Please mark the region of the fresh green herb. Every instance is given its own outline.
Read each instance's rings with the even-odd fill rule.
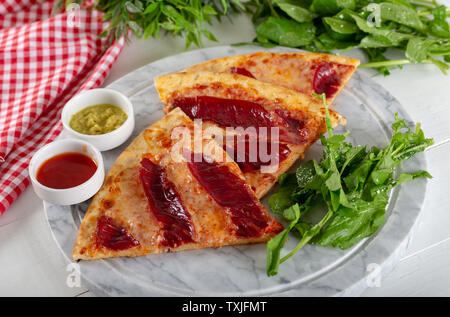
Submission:
[[[403,161],[422,151],[427,147],[433,144],[433,140],[425,138],[419,123],[414,131],[407,127],[405,121],[395,116],[395,121],[392,125],[393,133],[390,143],[384,148],[373,147],[367,150],[365,146],[355,146],[344,141],[348,133],[341,135],[333,134],[325,95],[315,95],[323,100],[326,111],[326,123],[328,136],[322,135],[320,139],[323,146],[323,157],[320,161],[310,160],[299,167],[295,173],[281,175],[279,190],[269,198],[269,204],[272,211],[283,215],[290,223],[286,229],[270,241],[267,246],[267,275],[272,276],[277,274],[279,264],[284,262],[308,243],[345,249],[352,247],[362,239],[373,234],[383,225],[390,192],[394,187],[420,177],[432,178],[425,170],[412,173],[402,173],[395,177],[395,168]],[[284,257],[280,257],[281,251],[285,244],[289,232],[297,233],[301,237],[297,246]],[[305,220],[305,215],[320,212],[318,205],[326,208],[325,214],[320,221],[312,223]]]
[[[449,66],[446,56],[450,55],[450,28],[446,19],[450,14],[450,9],[433,1],[394,0],[272,0],[251,0],[245,3],[247,11],[251,12],[253,21],[256,25],[257,36],[254,42],[266,46],[273,44],[304,49],[312,51],[333,52],[337,50],[346,50],[354,48],[360,48],[367,53],[369,62],[359,67],[373,67],[383,74],[388,75],[392,67],[412,63],[433,63],[445,74]],[[388,60],[383,53],[390,48],[404,52],[406,58],[397,60]],[[288,40],[280,35],[287,34]]]
[[[264,38],[280,44],[284,46],[292,46],[292,47],[309,45],[313,40],[315,32],[315,26],[310,22],[305,22],[301,23],[285,19],[269,17],[266,21],[257,26],[257,31],[258,35]]]
[[[94,5],[96,9],[104,12],[102,19],[106,22],[110,22],[109,26],[101,33],[101,36],[108,37],[112,40],[125,36],[128,40],[129,30],[138,38],[159,37],[161,31],[176,35],[183,35],[186,39],[186,49],[193,43],[198,46],[202,46],[202,41],[203,37],[216,42],[215,36],[208,30],[208,26],[213,20],[213,18],[219,19],[233,12],[244,9],[244,7],[239,0],[131,0],[96,0]],[[83,3],[87,0],[58,0],[54,7],[54,12],[73,3]]]
[[[445,73],[449,67],[450,43],[450,28],[446,19],[450,14],[450,9],[431,0],[257,0],[243,1],[239,0],[96,0],[94,4],[95,8],[104,12],[103,20],[111,24],[100,34],[113,40],[122,36],[128,38],[129,30],[138,38],[159,37],[161,31],[176,35],[183,35],[186,39],[186,49],[192,44],[202,46],[203,37],[216,42],[215,36],[207,29],[214,17],[219,20],[233,12],[244,11],[251,14],[257,35],[253,43],[268,47],[279,45],[304,49],[317,52],[331,52],[360,48],[367,53],[369,62],[360,66],[375,68],[385,75],[389,75],[391,67],[412,63],[432,63]],[[397,60],[389,60],[383,55],[388,47],[404,52],[406,58]],[[55,12],[72,3],[83,3],[87,0],[58,0],[53,8]]]

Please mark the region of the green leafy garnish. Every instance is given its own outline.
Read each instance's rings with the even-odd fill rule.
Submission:
[[[104,12],[102,19],[106,22],[110,22],[109,26],[101,33],[101,36],[108,37],[112,40],[117,39],[123,36],[128,39],[128,31],[130,31],[138,38],[159,37],[161,30],[170,34],[185,36],[187,49],[192,43],[198,46],[202,46],[202,40],[204,37],[213,41],[217,41],[215,37],[208,29],[208,25],[212,22],[214,18],[218,19],[231,13],[245,9],[239,0],[135,0],[96,0],[94,3],[95,8]],[[87,0],[59,0],[55,3],[54,12],[73,3],[83,3]]]
[[[426,139],[418,123],[414,131],[407,127],[405,121],[395,116],[395,121],[392,125],[393,133],[390,143],[384,148],[373,147],[368,149],[364,146],[355,146],[345,141],[347,134],[341,135],[333,134],[325,95],[315,95],[323,100],[326,111],[327,136],[323,135],[320,137],[323,147],[323,156],[320,161],[310,160],[301,165],[295,173],[281,175],[279,190],[269,198],[269,204],[272,211],[280,214],[291,223],[284,231],[269,241],[267,248],[267,276],[277,275],[279,264],[287,260],[308,243],[345,249],[350,248],[363,239],[372,235],[383,225],[390,192],[394,187],[420,177],[432,178],[430,174],[425,171],[395,175],[395,168],[403,161],[422,151],[433,143],[433,139]],[[296,247],[282,258],[280,255],[290,231],[300,236],[300,240]],[[318,206],[326,207],[326,212],[319,222],[312,223],[305,220],[305,215],[319,212]]]
[[[186,49],[192,44],[202,46],[203,37],[216,42],[216,38],[208,29],[214,18],[231,17],[230,13],[242,11],[250,14],[255,25],[257,35],[253,43],[266,47],[272,47],[278,45],[303,49],[316,52],[330,52],[359,48],[366,52],[369,62],[359,66],[375,68],[384,75],[389,75],[391,67],[412,63],[430,63],[435,65],[445,74],[449,68],[450,42],[450,30],[447,18],[450,13],[450,9],[431,0],[250,0],[246,1],[236,0],[95,0],[93,6],[104,13],[102,19],[110,25],[100,34],[113,40],[132,33],[138,38],[159,37],[161,32],[186,37]],[[384,54],[387,49],[395,49],[404,53],[405,59],[388,60]],[[56,12],[73,3],[83,3],[87,0],[58,0],[53,7]]]
[[[363,68],[371,67],[376,69],[384,75],[389,75],[391,67],[412,63],[433,63],[445,74],[450,65],[446,56],[450,55],[450,29],[446,18],[450,15],[450,9],[433,1],[425,0],[417,1],[409,0],[259,0],[250,0],[244,4],[252,16],[253,21],[256,25],[257,36],[254,42],[266,46],[273,44],[304,49],[311,51],[334,52],[338,50],[346,50],[354,48],[361,48],[367,55],[369,62],[359,66]],[[404,53],[405,59],[388,60],[384,54],[387,49],[394,49]],[[280,36],[282,32],[288,34],[288,39]],[[299,32],[300,28],[304,28],[305,32]]]

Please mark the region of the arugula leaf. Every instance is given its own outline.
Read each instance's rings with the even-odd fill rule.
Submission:
[[[284,262],[297,252],[303,247],[312,239],[318,234],[325,224],[329,221],[333,214],[333,212],[329,209],[325,216],[318,223],[313,226],[309,225],[306,227],[304,226],[300,227],[296,224],[296,229],[302,234],[302,238],[296,247],[289,253],[281,259],[279,260],[279,264]],[[279,265],[273,266],[277,269],[271,271],[272,275],[268,275],[271,276],[277,274],[278,267]],[[293,228],[289,227],[288,229],[290,230]]]
[[[302,187],[303,188],[309,188],[313,189],[317,187],[315,186],[310,184],[314,184],[315,177],[317,176],[316,173],[314,165],[314,161],[310,160],[305,163],[296,170],[295,176],[298,186]],[[283,174],[286,175],[294,175],[294,174]]]
[[[332,53],[338,50],[348,50],[354,48],[360,48],[367,53],[369,61],[359,66],[361,68],[373,67],[385,76],[391,74],[389,69],[411,63],[431,63],[435,65],[445,74],[450,67],[450,28],[446,19],[450,12],[450,9],[433,1],[417,2],[406,0],[250,0],[245,2],[248,12],[252,13],[252,20],[257,26],[257,37],[254,42],[264,45],[272,44],[300,48],[310,51]],[[273,18],[296,22],[312,22],[315,28],[314,32],[307,33],[307,40],[303,37],[300,30],[294,31],[295,27],[280,27],[281,22],[273,20]],[[392,48],[404,53],[405,57],[397,60],[390,60],[384,56],[385,50]],[[283,32],[290,33],[282,37]],[[287,26],[287,21],[282,22]]]
[[[353,47],[357,47],[358,43],[357,43],[353,41],[339,40],[335,38],[333,38],[327,33],[321,33],[323,34],[319,35],[317,39],[313,40],[314,45],[316,46],[309,50],[316,51],[319,49],[325,52],[330,52],[334,49],[348,49]]]
[[[294,47],[298,47],[310,44],[314,38],[315,32],[315,26],[309,22],[300,23],[282,18],[269,17],[268,19],[259,25],[256,29],[257,35],[264,37],[283,46]]]
[[[394,180],[395,169],[401,162],[422,151],[433,143],[432,139],[426,139],[418,123],[414,131],[409,128],[404,120],[400,120],[396,113],[395,121],[392,125],[393,135],[388,145],[383,148],[359,146],[354,147],[351,143],[344,142],[348,133],[341,135],[333,134],[325,95],[314,95],[322,99],[326,111],[325,122],[328,134],[320,137],[323,147],[323,157],[319,162],[311,160],[301,165],[295,173],[285,174],[280,178],[280,190],[269,198],[271,210],[280,214],[291,223],[284,231],[269,241],[267,275],[272,276],[277,274],[279,265],[291,257],[308,243],[345,249],[350,248],[363,239],[372,235],[384,224],[386,209],[389,199],[389,193],[394,187],[417,178],[431,178],[430,174],[425,171],[419,171],[411,173],[402,173]],[[280,258],[281,250],[285,244],[288,235],[292,230],[300,239],[296,247],[285,256]],[[315,213],[321,205],[325,206],[327,211],[317,223],[309,223],[303,219],[305,215]]]
[[[282,213],[286,209],[293,205],[294,203],[292,196],[296,188],[295,189],[296,182],[296,178],[294,174],[282,174],[279,179],[279,184],[280,186],[278,191],[269,198],[268,202],[271,210],[276,213]]]
[[[427,59],[430,46],[434,43],[434,39],[418,38],[413,38],[408,41],[408,42],[405,53],[406,57],[412,62],[415,63],[419,63]]]
[[[410,27],[421,31],[425,30],[426,27],[419,17],[415,10],[402,4],[398,4],[386,2],[383,2],[378,4],[374,3],[369,5],[373,11],[378,11],[380,15],[381,21],[393,21]]]
[[[274,0],[273,3],[277,6],[285,13],[294,20],[298,22],[308,22],[313,20],[317,15],[300,5],[299,5],[297,1],[289,0]]]
[[[323,17],[323,22],[327,25],[335,32],[343,34],[353,34],[358,32],[359,30],[357,26],[353,23],[337,18],[333,17]]]
[[[289,226],[285,229],[279,234],[275,237],[270,240],[267,244],[267,276],[275,276],[278,272],[278,267],[280,263],[280,255],[281,251],[284,246],[288,236],[288,234],[297,223],[300,217],[300,210],[298,204],[295,204],[287,209],[287,212],[292,213],[294,216]]]
[[[370,49],[365,48],[364,50],[368,56],[369,60],[369,63],[372,64],[379,62],[383,62],[388,61],[386,57],[382,54],[386,51],[386,49],[383,45],[383,47],[372,46],[375,47]],[[380,67],[376,67],[376,68],[379,72],[385,76],[389,75],[391,66],[387,65],[385,65]],[[373,47],[369,45],[365,47]],[[364,38],[361,42],[361,44],[364,40]]]
[[[374,200],[367,202],[361,199],[356,199],[353,201],[354,209],[358,211],[351,216],[343,215],[339,213],[335,213],[330,221],[327,225],[326,230],[324,230],[314,238],[313,243],[323,246],[331,246],[346,249],[351,247],[357,243],[362,239],[371,235],[377,231],[384,222],[385,210],[388,201],[384,195],[378,195]]]
[[[450,31],[448,22],[446,20],[447,16],[446,11],[446,7],[442,5],[432,9],[431,12],[432,13],[434,18],[429,24],[429,29],[430,33],[438,37],[446,38],[450,38]]]
[[[409,40],[409,39],[414,37],[413,35],[394,31],[391,27],[383,26],[378,27],[375,25],[370,24],[367,20],[355,13],[347,11],[348,15],[352,17],[360,29],[361,30],[366,33],[371,34],[391,44],[389,46],[396,46],[400,45],[405,41]]]
[[[354,0],[313,0],[313,1],[310,7],[311,11],[312,11],[321,15],[331,15],[337,13],[341,10],[345,8],[351,9],[351,10],[355,9],[356,5],[356,1]]]

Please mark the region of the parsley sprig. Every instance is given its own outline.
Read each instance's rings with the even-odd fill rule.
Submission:
[[[362,239],[373,234],[383,225],[390,192],[394,187],[420,177],[432,178],[427,171],[419,171],[411,173],[401,173],[394,179],[395,168],[403,161],[433,144],[433,140],[425,138],[419,123],[414,131],[407,127],[405,121],[395,116],[395,121],[392,125],[393,135],[389,144],[384,148],[373,147],[369,149],[364,146],[356,146],[344,141],[349,132],[343,135],[333,134],[325,95],[315,95],[323,100],[326,111],[326,123],[328,136],[322,135],[320,139],[323,146],[323,157],[319,162],[311,160],[301,165],[295,173],[285,174],[279,179],[280,189],[268,199],[271,211],[281,214],[290,222],[286,229],[267,243],[267,275],[272,276],[277,274],[279,265],[287,260],[308,243],[345,249],[352,247]],[[296,247],[281,259],[281,253],[290,232],[296,233],[300,238]],[[319,221],[314,223],[306,220],[310,214],[320,212],[319,206],[325,206],[326,212]]]
[[[184,36],[186,40],[186,49],[192,44],[199,46],[203,46],[202,41],[204,37],[213,41],[217,41],[214,35],[208,30],[208,26],[213,20],[213,18],[220,19],[224,16],[244,8],[239,0],[121,0],[96,0],[94,5],[96,9],[104,12],[102,17],[103,21],[111,23],[101,34],[102,37],[108,37],[112,40],[125,36],[128,40],[128,31],[131,30],[137,38],[159,37],[161,32],[166,32],[170,34]],[[82,4],[87,0],[60,0],[55,4],[54,11],[60,10],[63,7],[75,3]]]

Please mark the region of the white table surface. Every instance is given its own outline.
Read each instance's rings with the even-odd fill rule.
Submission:
[[[427,151],[428,170],[434,177],[429,183],[426,200],[418,227],[406,254],[391,273],[382,279],[379,287],[373,287],[364,292],[362,296],[450,296],[450,165],[447,160],[450,155],[450,75],[445,76],[432,65],[407,65],[401,70],[393,70],[390,76],[384,77],[371,70],[363,70],[399,100],[406,108],[416,122],[421,122],[426,136],[435,138],[435,145]],[[68,287],[66,281],[70,273],[67,269],[67,264],[56,244],[47,223],[41,201],[29,187],[0,218],[0,296],[96,296],[86,286]],[[135,69],[158,59],[184,51],[184,39],[161,37],[160,40],[133,41],[123,50],[105,83],[106,85]],[[221,24],[215,23],[212,28],[213,33],[221,40],[219,44],[226,44],[251,41],[254,37],[253,27],[249,19],[243,15],[235,16],[233,25],[225,18]],[[359,51],[352,51],[347,54],[365,60]],[[219,45],[209,41],[206,46]]]

